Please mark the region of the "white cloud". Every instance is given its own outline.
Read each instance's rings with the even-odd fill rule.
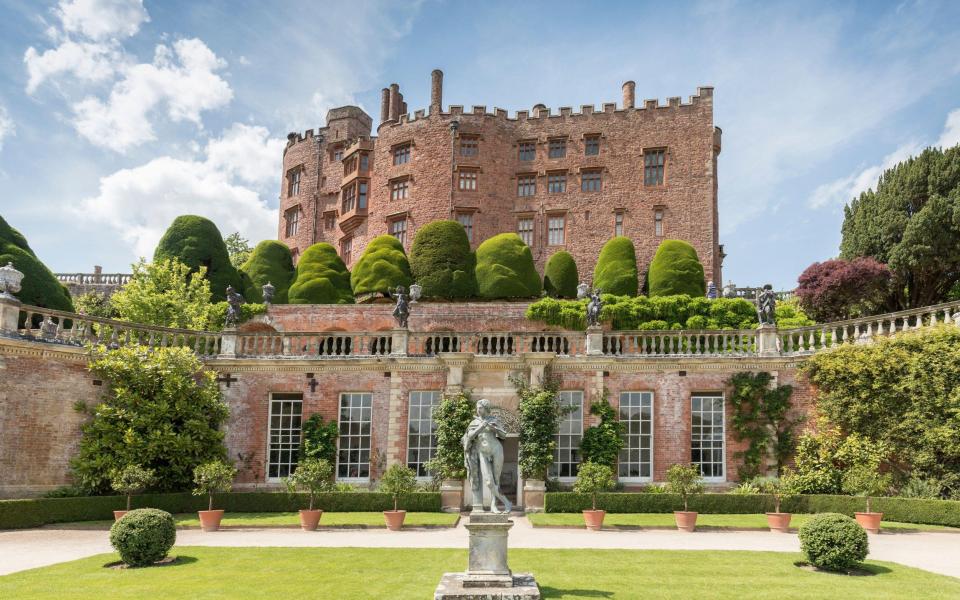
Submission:
[[[15,134],[15,126],[6,108],[3,104],[0,104],[0,150],[2,150],[4,138]]]
[[[133,36],[139,31],[140,25],[149,20],[149,16],[143,5],[142,0],[61,0],[58,7],[54,12],[60,18],[64,31],[79,34],[94,40]]]
[[[955,109],[949,113],[942,133],[935,145],[945,149],[960,144],[960,109]]]
[[[282,154],[287,140],[280,138],[269,138],[269,131],[264,127],[234,123],[220,138],[210,141],[206,147],[207,163],[209,167],[222,172],[228,176],[252,184],[275,183],[282,166]]]
[[[109,80],[114,76],[116,65],[123,58],[115,45],[100,43],[74,42],[67,39],[57,47],[40,53],[33,47],[28,48],[23,57],[28,73],[27,93],[33,94],[44,81],[66,74],[70,74],[79,80],[91,82],[101,82]]]
[[[842,206],[865,191],[874,187],[884,171],[917,154],[922,150],[922,145],[914,142],[910,142],[898,148],[884,158],[881,164],[867,167],[855,172],[850,175],[819,186],[815,189],[808,203],[811,208],[817,209],[825,207],[833,207]]]

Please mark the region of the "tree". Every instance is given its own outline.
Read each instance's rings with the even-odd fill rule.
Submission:
[[[392,235],[382,235],[373,239],[367,246],[351,273],[351,283],[355,295],[377,293],[388,296],[394,292],[399,285],[408,288],[413,282],[409,262],[400,241]]]
[[[226,237],[224,241],[226,246],[231,263],[235,268],[240,269],[243,264],[249,259],[254,249],[250,245],[248,239],[242,237],[239,232],[235,232]]]
[[[394,511],[398,511],[398,502],[400,496],[413,492],[416,488],[416,475],[414,471],[404,464],[395,463],[387,469],[380,481],[379,491],[392,495]]]
[[[619,421],[615,410],[604,395],[601,400],[592,404],[589,413],[600,418],[599,423],[584,430],[581,440],[580,448],[583,461],[598,464],[606,465],[612,468],[616,467],[623,444],[624,424]]]
[[[208,510],[213,510],[213,494],[225,492],[230,490],[237,471],[234,467],[221,460],[215,460],[197,466],[193,472],[193,479],[194,485],[193,494],[197,496],[207,495],[208,499]]]
[[[241,267],[242,273],[246,275],[245,281],[246,287],[243,293],[247,302],[259,303],[263,302],[262,291],[262,286],[269,282],[275,288],[273,304],[288,304],[288,293],[295,274],[295,270],[290,250],[284,243],[274,240],[264,240],[255,247]]]
[[[333,466],[328,460],[317,458],[307,458],[300,461],[295,471],[285,482],[288,489],[292,492],[298,489],[306,490],[309,495],[309,505],[308,510],[314,510],[315,496],[321,492],[333,490]]]
[[[775,503],[774,513],[781,513],[781,503],[799,493],[798,481],[796,476],[789,468],[785,468],[781,476],[777,477],[767,477],[757,480],[760,490],[764,493],[773,496]]]
[[[193,470],[197,465],[225,457],[224,435],[220,428],[229,413],[222,399],[214,372],[206,369],[191,349],[175,347],[149,349],[138,346],[125,346],[109,352],[102,346],[95,349],[89,368],[93,376],[104,381],[104,393],[101,403],[92,408],[92,418],[83,425],[78,454],[72,462],[74,477],[80,486],[91,492],[103,493],[109,490],[111,471],[136,463],[156,474],[155,488],[161,492],[181,491],[189,487]]]
[[[867,190],[845,207],[845,215],[842,229],[841,258],[871,257],[888,265],[894,276],[892,289],[895,301],[903,308],[925,306],[945,300],[950,291],[960,280],[960,146],[945,150],[931,148],[885,171],[879,179],[876,190]]]
[[[317,243],[307,248],[302,255],[297,266],[294,281],[290,288],[288,297],[290,304],[350,304],[354,302],[349,272],[333,246],[327,243]]]
[[[119,468],[111,470],[110,477],[111,488],[115,491],[126,496],[126,511],[131,510],[131,498],[133,494],[141,493],[154,483],[155,479],[154,472],[150,469],[146,469],[136,464],[132,464],[120,469]]]
[[[593,287],[601,289],[606,293],[623,296],[636,296],[638,292],[638,270],[635,249],[633,243],[628,237],[619,236],[611,239],[603,246],[594,270]]]
[[[688,511],[688,497],[693,494],[703,493],[703,484],[699,467],[694,465],[675,464],[668,468],[666,475],[667,479],[667,488],[669,492],[680,495],[684,506],[684,511]]]
[[[548,469],[553,462],[556,445],[555,436],[562,418],[572,408],[561,404],[555,383],[548,378],[538,386],[532,386],[519,376],[511,380],[516,388],[519,399],[520,434],[519,439],[519,465],[522,477],[526,479],[545,480]]]
[[[577,287],[579,283],[579,276],[575,260],[569,252],[559,251],[550,256],[545,266],[543,286],[548,295],[555,298],[575,298],[577,294]]]
[[[119,319],[145,325],[202,330],[206,328],[210,319],[211,301],[210,283],[205,278],[205,271],[203,267],[196,271],[174,259],[165,259],[148,264],[142,260],[132,265],[133,273],[131,280],[111,297],[110,302]]]
[[[491,299],[536,297],[540,295],[542,288],[540,279],[535,267],[530,249],[516,233],[503,233],[485,240],[478,248],[476,254],[476,279],[480,297]]]
[[[861,464],[849,469],[844,475],[842,481],[843,491],[850,494],[864,497],[866,501],[866,512],[871,512],[871,498],[886,494],[892,486],[892,476],[888,473],[878,472],[879,465],[871,464]]]
[[[888,267],[869,257],[857,257],[851,260],[837,259],[813,263],[800,275],[795,293],[804,311],[819,322],[841,320],[874,314],[887,307],[890,296],[890,283],[892,275]]]
[[[664,240],[659,246],[651,263],[648,274],[649,292],[650,297],[684,294],[694,297],[703,297],[705,293],[704,271],[694,248],[689,243],[678,240]]]
[[[77,296],[74,300],[74,304],[76,312],[93,317],[108,318],[116,318],[116,313],[109,298],[101,292],[91,291]]]
[[[227,247],[216,225],[208,219],[194,215],[183,215],[175,219],[160,240],[154,254],[154,262],[175,259],[188,266],[191,272],[199,272],[202,266],[206,268],[205,277],[210,282],[211,296],[214,301],[224,301],[227,285],[232,286],[242,293],[243,287],[239,273],[231,262]]]
[[[20,290],[15,296],[25,304],[70,312],[74,310],[69,291],[56,278],[53,274],[37,257],[22,234],[0,217],[0,268],[11,262],[16,269],[24,274]]]
[[[475,272],[476,258],[470,248],[470,244],[462,225],[455,221],[443,220],[429,223],[418,230],[410,252],[410,263],[413,279],[423,287],[422,295],[426,298],[436,298],[459,299],[471,298],[477,296],[477,285]]]
[[[592,510],[597,510],[597,494],[601,492],[608,491],[614,488],[615,484],[613,469],[610,465],[590,462],[584,462],[580,467],[574,487],[575,492],[581,494],[589,494],[591,497],[591,502]]]

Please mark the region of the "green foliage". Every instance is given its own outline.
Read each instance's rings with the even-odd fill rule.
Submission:
[[[795,474],[788,469],[784,469],[782,476],[778,477],[767,477],[756,480],[761,491],[773,497],[775,501],[775,505],[774,512],[779,514],[782,502],[795,496],[799,493],[799,482]]]
[[[269,282],[275,288],[273,304],[287,304],[289,289],[295,275],[295,270],[290,250],[284,243],[274,240],[263,240],[253,250],[248,252],[248,259],[243,262],[240,268],[242,273],[246,275],[244,279],[245,287],[243,293],[247,302],[256,303],[263,303],[262,286]]]
[[[320,458],[307,458],[300,460],[293,474],[284,481],[289,491],[294,492],[299,489],[305,490],[309,495],[309,503],[308,510],[313,510],[317,494],[326,491],[332,491],[334,470],[332,464],[328,460]]]
[[[320,413],[313,413],[302,425],[301,446],[299,452],[300,459],[322,459],[332,464],[336,462],[337,446],[337,439],[339,435],[338,425],[335,420],[325,423]]]
[[[148,264],[142,260],[132,265],[133,272],[131,280],[111,297],[110,304],[116,312],[118,319],[140,324],[187,329],[202,330],[209,324],[211,312],[211,297],[210,284],[205,278],[205,268],[192,272],[190,267],[173,259],[162,259]]]
[[[906,484],[902,486],[897,495],[901,497],[908,498],[935,499],[939,498],[943,487],[940,481],[935,479],[927,479],[916,477],[911,477]]]
[[[619,453],[623,446],[623,435],[625,431],[625,425],[618,420],[616,410],[610,405],[605,392],[603,398],[590,406],[590,414],[599,417],[599,423],[589,427],[583,432],[580,445],[582,461],[615,467],[618,461]]]
[[[411,249],[410,264],[413,279],[422,286],[424,298],[435,298],[458,299],[471,298],[477,296],[476,265],[476,257],[470,248],[470,244],[462,225],[455,221],[442,220],[429,223],[418,230]]]
[[[611,239],[605,243],[601,250],[594,270],[593,287],[610,294],[624,296],[636,296],[638,292],[638,270],[635,250],[632,240],[622,235]]]
[[[231,263],[235,268],[240,269],[243,264],[247,262],[254,250],[250,245],[249,240],[241,236],[239,232],[235,232],[226,237],[224,241]]]
[[[112,489],[117,492],[126,495],[127,499],[127,510],[130,510],[131,500],[131,495],[143,492],[157,480],[152,469],[145,469],[136,464],[132,464],[120,469],[112,469],[110,473],[110,484]]]
[[[654,297],[684,294],[694,298],[703,297],[705,293],[705,286],[704,271],[694,248],[689,243],[678,240],[665,240],[659,245],[648,272],[649,295]]]
[[[866,558],[868,551],[868,538],[864,529],[848,516],[832,513],[826,513],[815,516],[801,526],[798,533],[801,549],[806,555],[811,564],[819,568],[832,571],[845,571],[855,566]]]
[[[737,485],[730,493],[737,495],[755,495],[761,493],[760,486],[751,481],[744,481]]]
[[[129,512],[111,526],[110,533],[110,543],[119,554],[122,561],[131,567],[140,567],[149,566],[165,557],[176,541],[176,528],[173,516],[169,513],[162,510],[150,508],[143,508]]]
[[[555,383],[548,378],[538,386],[531,386],[521,376],[511,380],[516,388],[519,399],[519,417],[520,425],[519,448],[519,468],[524,479],[545,480],[548,468],[552,465],[556,446],[555,436],[562,418],[571,407],[561,406]]]
[[[194,485],[193,494],[199,496],[208,495],[208,510],[213,510],[213,495],[218,492],[224,492],[230,489],[237,472],[235,468],[221,460],[215,460],[197,466],[193,472],[193,479]]]
[[[613,489],[616,484],[613,469],[609,464],[600,464],[588,461],[581,464],[578,471],[577,478],[573,488],[576,493],[590,495],[592,510],[597,510],[596,505],[597,494],[606,491]]]
[[[210,305],[208,316],[208,321],[205,328],[208,331],[220,331],[223,329],[228,308],[228,303],[224,301]],[[266,305],[255,303],[244,303],[241,306],[239,323],[243,323],[258,315],[266,314]]]
[[[818,494],[832,494],[841,492],[843,476],[849,469],[862,465],[871,465],[878,466],[890,453],[887,445],[878,445],[859,433],[843,434],[839,428],[830,425],[825,421],[820,421],[815,431],[807,431],[799,437],[795,459],[798,490],[803,493]]]
[[[53,274],[36,256],[21,233],[11,227],[0,215],[0,268],[12,262],[15,268],[24,274],[20,290],[15,296],[25,304],[72,312],[74,309],[68,289],[60,283]]]
[[[871,497],[886,495],[892,486],[892,476],[888,473],[882,473],[878,471],[879,465],[871,464],[859,464],[847,470],[842,477],[842,488],[844,492],[853,495],[865,497],[866,501],[866,512],[871,512]]]
[[[307,248],[301,256],[296,268],[296,276],[289,290],[288,298],[290,304],[350,304],[354,302],[349,272],[333,246],[326,243],[317,243]]]
[[[782,385],[770,388],[773,377],[769,372],[741,372],[733,375],[730,380],[734,390],[730,398],[733,409],[732,428],[736,440],[749,442],[747,450],[739,451],[734,456],[744,459],[737,471],[741,480],[754,478],[761,474],[763,459],[769,446],[776,460],[776,468],[778,476],[796,446],[794,429],[800,420],[789,418],[790,400],[793,390],[792,386]]]
[[[367,246],[355,266],[351,276],[353,291],[354,295],[377,293],[388,295],[396,290],[399,285],[409,288],[413,281],[409,262],[400,241],[392,235],[382,235],[373,239]]]
[[[530,249],[516,233],[503,233],[492,237],[481,243],[476,252],[476,278],[480,297],[489,299],[538,297],[542,289],[540,278],[535,267]]]
[[[222,301],[226,299],[225,294],[227,286],[232,286],[238,291],[242,291],[243,287],[239,273],[230,260],[229,252],[220,232],[214,223],[208,219],[194,215],[183,215],[176,218],[162,237],[155,251],[153,259],[154,263],[174,259],[186,265],[191,272],[200,272],[201,266],[206,269],[204,276],[210,283],[211,296],[214,301]]]
[[[111,304],[110,299],[103,293],[93,291],[82,294],[77,297],[73,300],[75,309],[77,313],[94,317],[107,318],[116,318],[115,310]]]
[[[667,488],[671,493],[679,495],[683,503],[684,511],[688,511],[688,499],[691,494],[697,494],[702,493],[703,487],[703,483],[699,467],[694,465],[675,464],[668,468],[666,475],[667,479]]]
[[[190,485],[192,470],[200,463],[224,457],[223,433],[218,429],[228,416],[214,373],[206,369],[190,349],[169,347],[148,350],[136,345],[109,351],[102,347],[95,349],[89,368],[93,376],[104,381],[105,395],[93,411],[92,419],[83,426],[78,454],[72,462],[74,479],[86,489],[98,493],[108,491],[111,470],[136,463],[154,471],[157,477],[155,487],[161,491],[184,490]]]
[[[399,497],[403,495],[408,494],[416,490],[417,485],[416,480],[416,473],[410,468],[404,464],[396,463],[389,467],[383,475],[379,483],[379,491],[390,495],[393,499],[394,504],[393,511],[398,510]]]
[[[950,326],[940,326],[881,339],[870,345],[843,344],[836,349],[814,355],[806,366],[811,381],[818,389],[818,411],[843,431],[858,434],[866,439],[886,442],[896,460],[893,471],[904,480],[906,472],[923,479],[936,479],[942,483],[945,495],[960,490],[960,329]]]
[[[445,394],[438,405],[434,410],[433,415],[436,425],[436,447],[434,457],[428,462],[428,470],[440,479],[461,479],[465,478],[464,453],[462,443],[462,439],[474,415],[474,406],[467,391],[449,395]]]
[[[775,309],[775,319],[778,328],[784,329],[806,327],[816,324],[815,320],[810,318],[802,308],[798,299],[792,298],[793,299],[777,303]]]
[[[577,287],[579,283],[579,276],[576,263],[572,255],[565,251],[559,251],[550,256],[546,264],[544,274],[543,287],[549,297],[560,298],[575,298],[577,293]]]

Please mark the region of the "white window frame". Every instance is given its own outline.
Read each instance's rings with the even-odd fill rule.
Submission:
[[[389,230],[390,235],[396,238],[403,245],[405,244],[407,231],[407,218],[403,218],[391,220],[389,226],[390,232]]]
[[[576,474],[559,476],[558,464],[575,465],[578,470],[583,461],[580,452],[580,444],[583,438],[584,406],[584,394],[582,390],[563,390],[558,392],[559,405],[564,407],[572,405],[578,406],[577,410],[565,414],[559,425],[560,429],[555,435],[556,444],[554,459],[549,468],[549,476],[557,478],[560,482],[568,483],[576,480]],[[560,461],[560,455],[561,451],[569,451],[572,458],[568,461]],[[569,425],[569,431],[564,431],[564,427]],[[579,413],[579,420],[575,417]]]
[[[369,392],[343,392],[339,395],[338,404],[338,427],[336,471],[336,480],[351,483],[364,483],[370,481],[372,442],[372,413],[373,395]],[[362,418],[356,422],[351,419],[345,423],[342,418],[345,398],[358,396],[362,402],[359,408]],[[348,455],[346,465],[348,473],[350,465],[357,465],[358,471],[365,464],[367,468],[367,476],[361,476],[340,476],[341,468],[344,464],[341,460],[342,452],[350,452],[355,450],[358,454],[356,462],[352,461]],[[344,434],[344,425],[353,425],[355,422],[361,432],[356,434],[349,433],[349,429]],[[367,419],[363,419],[364,408],[362,404],[363,397],[367,397],[369,406],[365,409],[369,411]],[[342,445],[345,440],[351,441],[348,448],[343,449]],[[365,462],[361,459],[363,450],[366,450],[367,458]],[[362,433],[364,422],[368,426],[366,435]],[[357,439],[359,444],[355,449],[352,440]],[[366,446],[364,449],[363,438],[366,437]],[[352,406],[348,406],[347,410],[353,410]]]
[[[614,215],[615,225],[614,229],[615,229],[614,233],[615,237],[623,236],[624,226],[624,211],[616,211]]]
[[[478,190],[478,177],[479,171],[474,169],[462,169],[458,171],[458,190],[466,192],[474,192]]]
[[[620,391],[618,409],[618,418],[624,426],[624,445],[618,458],[618,480],[630,483],[643,483],[653,481],[654,466],[655,404],[655,399],[653,391],[637,390]],[[637,465],[641,467],[645,464],[642,458],[643,447],[642,443],[643,437],[642,428],[644,421],[642,415],[643,401],[649,400],[649,423],[650,427],[649,440],[649,476],[626,476],[620,475],[620,467],[632,464],[628,454],[633,448],[629,447],[629,437],[636,437],[638,442],[636,449],[639,455]],[[642,416],[636,421],[640,429],[639,433],[633,434],[629,432],[630,420],[624,420],[622,412],[625,396],[638,396],[640,400],[639,408]]]
[[[655,233],[655,237],[663,237],[663,231],[664,211],[661,209],[657,209],[654,211]]]
[[[535,234],[534,217],[520,217],[517,221],[517,233],[528,247],[532,248],[534,244]],[[523,224],[529,224],[529,229],[524,229]]]
[[[548,215],[548,246],[561,246],[565,245],[565,235],[566,215]],[[559,241],[555,240],[554,233],[559,231]],[[560,225],[559,227],[555,227],[555,226],[558,221]]]
[[[408,397],[408,420],[406,458],[406,465],[417,473],[417,479],[421,481],[429,481],[432,477],[427,473],[420,476],[420,468],[435,456],[437,444],[436,439],[436,430],[437,424],[433,414],[439,405],[442,398],[442,392],[437,390],[413,390]],[[411,442],[413,437],[417,437],[419,442],[425,437],[431,442],[427,447],[420,444],[412,447]],[[415,421],[422,429],[425,423],[428,428],[428,435],[424,435],[421,430],[416,434],[412,433]],[[419,402],[416,406],[418,414],[414,415],[415,401],[415,396]],[[417,452],[417,460],[411,461],[413,451]],[[425,409],[428,414],[427,419],[422,416]],[[424,404],[424,399],[429,399],[429,404]],[[423,452],[426,452],[426,460],[424,457]]]
[[[726,430],[725,397],[723,393],[716,393],[703,392],[691,394],[690,399],[691,416],[690,421],[691,426],[690,441],[691,463],[699,466],[702,474],[704,464],[719,465],[722,472],[720,476],[714,475],[702,477],[705,482],[718,483],[725,482],[727,473],[726,464],[726,443],[725,436]],[[717,411],[713,408],[709,411],[694,411],[694,401],[698,399],[720,400],[720,407],[719,414],[721,418],[721,423],[719,427],[720,438],[719,443],[720,461],[712,460],[707,461],[701,460],[697,461],[693,460],[694,442],[697,437],[694,431],[693,419],[695,412],[717,414]],[[700,452],[704,451],[702,444],[706,441],[710,443],[708,450],[714,453],[717,449],[714,439],[707,440],[703,438],[703,433],[701,430],[699,441],[701,445]],[[714,430],[717,425],[710,425]],[[715,430],[710,433],[716,435]]]
[[[269,394],[265,471],[265,479],[269,482],[278,482],[294,472],[299,461],[299,452],[302,436],[303,414],[303,393],[276,392]],[[277,452],[291,452],[290,459],[286,461],[273,461],[272,457],[275,434],[277,438]],[[271,468],[274,464],[278,466],[278,475],[271,476]],[[291,422],[287,426],[283,425],[283,416],[290,416]],[[283,405],[288,403],[291,407],[291,412],[286,414],[283,410]],[[273,425],[274,416],[280,419],[280,424],[276,429]],[[274,410],[274,403],[279,403],[281,412],[277,414]],[[297,427],[293,428],[292,421],[295,417],[299,422]],[[287,474],[280,474],[283,466],[287,467]],[[293,411],[294,405],[299,410]],[[286,441],[281,441],[286,436]]]
[[[473,244],[473,231],[474,229],[473,212],[460,212],[456,214],[456,219],[464,229],[469,242]]]

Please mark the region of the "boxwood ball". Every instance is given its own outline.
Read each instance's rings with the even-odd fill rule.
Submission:
[[[157,509],[146,508],[132,510],[112,525],[110,532],[110,543],[120,555],[122,561],[128,565],[136,567],[150,565],[166,557],[176,540],[176,530],[174,518],[170,513]]]

